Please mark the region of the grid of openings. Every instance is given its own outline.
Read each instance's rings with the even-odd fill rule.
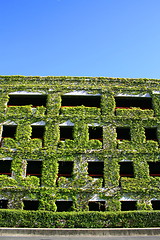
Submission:
[[[0,160],[0,174],[4,174],[10,176],[11,176],[11,160]]]
[[[90,201],[88,205],[89,205],[89,211],[105,211],[105,201]]]
[[[117,136],[117,140],[129,140],[130,141],[131,140],[130,129],[131,128],[123,127],[118,127],[116,128]]]
[[[149,168],[149,175],[154,177],[155,176],[160,176],[160,162],[148,162]]]
[[[134,173],[133,164],[132,162],[119,162],[120,168],[120,176],[123,177],[134,177]]]
[[[73,126],[60,126],[60,141],[63,141],[67,139],[73,140]]]
[[[151,202],[153,210],[160,210],[160,200],[152,200]]]
[[[150,97],[115,97],[116,107],[117,108],[128,108],[135,107],[143,109],[152,109],[152,98]]]
[[[137,201],[121,201],[121,211],[128,211],[137,210]]]
[[[36,200],[32,201],[34,200],[23,200],[23,205],[24,203],[23,209],[26,210],[38,210],[39,205],[39,201]]]
[[[2,200],[1,198],[0,203],[0,209],[7,209],[8,207],[8,200]]]
[[[103,134],[102,127],[89,127],[89,140],[95,139],[98,140],[102,141],[103,139]]]
[[[151,140],[158,141],[157,134],[157,128],[155,127],[153,128],[145,128],[145,132],[146,140]]]
[[[82,105],[86,107],[95,107],[100,108],[100,103],[101,97],[99,96],[73,96],[66,95],[62,96],[62,107],[66,107],[67,105],[67,107],[71,106],[69,107],[76,106],[82,106]]]
[[[32,107],[43,106],[45,107],[46,105],[47,96],[45,95],[20,95],[16,94],[18,95],[10,95],[9,97],[8,106],[17,106],[32,105]]]
[[[42,167],[42,161],[27,161],[27,168],[26,175],[37,176],[37,177],[41,177]]]
[[[73,172],[73,161],[60,161],[58,162],[59,166],[58,175],[60,178],[61,176],[66,177],[71,177]]]
[[[73,202],[71,201],[56,201],[57,211],[57,212],[61,212],[66,211],[64,212],[71,211],[72,210]]]

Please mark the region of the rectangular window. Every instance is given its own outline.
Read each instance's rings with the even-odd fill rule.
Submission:
[[[102,186],[103,188],[104,186],[104,162],[100,162],[96,161],[97,162],[89,161],[88,164],[88,175],[91,177],[95,178],[99,178],[103,179]]]
[[[64,212],[71,211],[72,210],[73,202],[71,201],[56,201],[57,211],[58,212],[63,212],[66,211]]]
[[[30,94],[26,95],[17,94],[13,95],[9,95],[9,100],[7,105],[10,106],[20,106],[31,105],[32,107],[43,106],[45,107],[46,106],[47,96],[45,95],[28,95]]]
[[[35,138],[43,139],[44,135],[45,127],[44,126],[32,125],[32,133],[31,137],[32,139]]]
[[[152,200],[151,202],[153,210],[160,210],[160,200]]]
[[[92,139],[101,141],[102,143],[103,137],[102,127],[91,127],[90,125],[89,130],[89,140],[93,140]]]
[[[157,177],[158,176],[159,178],[160,174],[160,162],[148,162],[149,168],[149,175],[155,177],[153,176]]]
[[[61,176],[66,177],[71,177],[73,172],[73,161],[60,161],[58,162],[59,166],[58,175],[60,178]]]
[[[121,211],[128,211],[137,210],[137,201],[121,201]]]
[[[0,209],[7,209],[8,207],[8,200],[2,200],[1,198],[0,203]]]
[[[44,138],[45,126],[32,125],[32,130],[31,139],[37,139],[35,138],[40,139],[42,140],[42,146],[44,146]]]
[[[97,162],[99,161],[95,162],[91,161],[89,162],[88,163],[88,175],[92,177],[98,178],[103,177],[104,173],[104,162]]]
[[[4,138],[11,138],[15,139],[16,132],[17,126],[18,125],[3,125],[2,134],[1,141],[0,145],[3,146],[3,142]]]
[[[67,139],[73,140],[73,126],[60,126],[60,141],[63,141]]]
[[[145,132],[146,140],[149,140],[158,141],[157,134],[157,128],[153,127],[155,128],[145,128]]]
[[[89,205],[89,211],[105,211],[105,201],[90,201],[88,205]]]
[[[131,162],[119,162],[120,168],[120,176],[123,177],[134,177],[133,163]]]
[[[62,102],[61,106],[64,107],[69,107],[82,106],[82,105],[86,107],[95,107],[100,108],[100,103],[101,97],[99,96],[80,96],[63,95],[62,98]]]
[[[0,174],[2,174],[6,175],[11,176],[11,160],[0,160]]]
[[[3,125],[2,138],[15,138],[16,130],[17,126],[15,125]]]
[[[38,210],[39,205],[39,201],[35,200],[23,200],[23,204],[24,204],[23,210]]]
[[[42,167],[42,161],[27,161],[27,169],[26,174],[27,176],[30,175],[32,176],[41,177]]]
[[[116,107],[117,108],[130,108],[134,107],[144,109],[152,109],[152,98],[150,97],[130,97],[126,96],[128,97],[115,97]]]
[[[129,140],[130,141],[131,140],[130,129],[131,128],[122,127],[118,127],[116,128],[117,136],[117,140]]]

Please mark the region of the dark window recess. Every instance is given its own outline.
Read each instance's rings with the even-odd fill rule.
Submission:
[[[134,177],[133,163],[131,162],[119,162],[120,168],[120,176],[123,177]]]
[[[130,129],[130,128],[121,127],[117,127],[116,131],[117,133],[117,139],[120,140],[129,140],[130,141],[131,140]]]
[[[146,140],[151,140],[158,141],[157,136],[157,128],[145,128],[145,132]]]
[[[42,140],[42,146],[44,146],[44,135],[45,127],[43,126],[32,126],[32,130],[31,139],[33,139],[37,138]]]
[[[98,140],[102,141],[103,139],[102,127],[89,127],[89,140],[95,139]]]
[[[88,172],[89,176],[94,177],[96,178],[103,177],[104,169],[104,162],[94,162],[90,161],[92,162],[88,162]]]
[[[0,200],[0,209],[7,209],[8,207],[8,200]]]
[[[160,162],[148,162],[149,168],[149,172],[150,176],[160,176]]]
[[[10,95],[9,97],[8,106],[17,106],[32,105],[33,107],[40,106],[44,106],[44,107],[46,106],[47,96],[45,95]]]
[[[38,138],[43,139],[44,135],[44,133],[45,127],[43,126],[32,126],[32,133],[31,138],[33,139],[34,138]]]
[[[121,201],[121,211],[128,211],[137,210],[137,202],[135,201]]]
[[[153,210],[160,210],[160,200],[152,200],[151,202]]]
[[[61,212],[66,211],[64,212],[71,211],[72,210],[73,202],[71,201],[56,201],[57,211],[57,212]]]
[[[86,107],[96,107],[100,108],[100,104],[101,98],[100,96],[71,96],[65,95],[63,96],[62,97],[62,102],[61,106],[63,107],[76,106],[82,106],[82,105]]]
[[[128,108],[135,107],[143,109],[152,109],[152,98],[140,97],[115,97],[116,107],[117,108]]]
[[[23,200],[24,207],[22,208],[25,210],[38,210],[39,205],[39,201],[31,200]]]
[[[105,211],[105,201],[93,201],[95,202],[92,201],[90,202],[89,202],[88,206],[89,204],[89,211]]]
[[[59,167],[58,176],[61,177],[59,176],[67,177],[71,177],[71,176],[73,172],[73,162],[72,161],[68,161],[64,162],[65,161],[59,161],[58,164],[59,162]]]
[[[42,161],[27,161],[27,168],[26,175],[37,176],[37,177],[41,177],[42,163]]]
[[[67,139],[73,140],[73,127],[71,126],[60,126],[60,140],[63,141]]]
[[[3,125],[2,138],[15,138],[16,130],[17,126],[15,125]]]
[[[0,160],[0,174],[4,174],[10,176],[11,176],[11,161],[9,160]]]

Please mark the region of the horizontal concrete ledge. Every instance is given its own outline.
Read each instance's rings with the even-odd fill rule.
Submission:
[[[160,235],[160,228],[108,228],[104,229],[106,228],[99,229],[101,228],[95,229],[80,228],[74,229],[76,228],[71,229],[67,228],[21,228],[0,228],[0,234],[1,236],[8,235],[32,235],[36,236],[41,235],[46,236],[54,236],[58,235],[69,236],[74,235],[80,236],[84,235],[101,236],[126,236],[145,235]]]

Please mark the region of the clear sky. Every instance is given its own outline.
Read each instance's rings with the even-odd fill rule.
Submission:
[[[116,77],[143,78],[160,78],[160,0],[0,0],[0,75],[15,75],[38,76],[93,76]]]

